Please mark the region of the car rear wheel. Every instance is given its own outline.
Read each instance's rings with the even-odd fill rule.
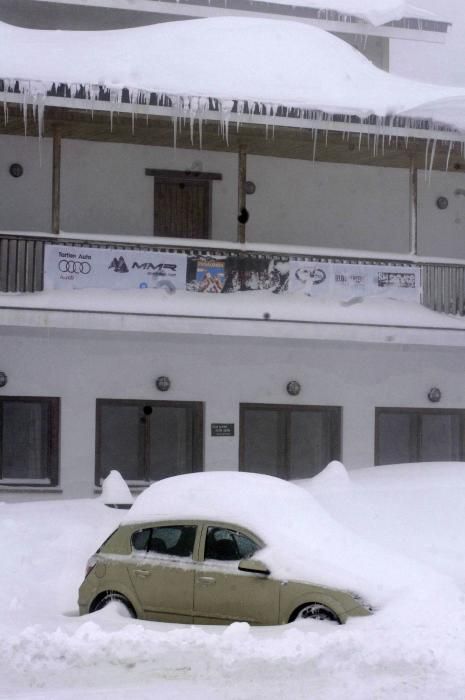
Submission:
[[[117,603],[127,616],[134,618],[137,618],[134,608],[125,596],[115,591],[107,591],[100,596],[91,604],[90,612],[94,612],[102,609],[111,603]]]
[[[310,603],[304,605],[293,614],[290,621],[305,619],[327,620],[328,621],[340,622],[338,617],[331,609],[324,605],[316,603]]]

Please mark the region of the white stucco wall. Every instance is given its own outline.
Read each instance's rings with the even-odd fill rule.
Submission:
[[[408,176],[405,170],[329,164],[287,159],[269,158],[249,155],[247,177],[256,183],[256,192],[246,200],[251,216],[246,228],[248,241],[349,248],[390,253],[407,253],[409,246],[409,203]],[[237,235],[237,155],[205,151],[64,140],[62,147],[62,231],[82,233],[137,235],[153,235],[153,179],[145,175],[145,168],[192,169],[200,166],[204,170],[222,173],[223,180],[213,182],[212,237],[219,240],[235,240]],[[40,147],[36,137],[4,137],[0,138],[0,230],[20,230],[49,231],[51,218],[51,139],[44,139]],[[465,195],[455,191],[465,187],[464,173],[433,172],[430,180],[419,172],[419,251],[421,255],[465,258]],[[20,178],[10,177],[8,170],[12,162],[22,163],[25,174]],[[438,195],[448,196],[450,206],[442,212],[435,205]]]
[[[49,139],[45,139],[39,144],[38,139],[20,136],[14,137],[0,136],[0,230],[49,231],[51,227],[52,157],[51,143]],[[20,163],[25,171],[21,177],[15,178],[10,175],[9,168],[12,163]]]
[[[428,407],[427,392],[433,386],[440,386],[443,397],[439,407],[464,408],[463,389],[457,378],[465,373],[465,354],[462,349],[456,349],[300,340],[210,336],[141,334],[27,329],[14,331],[3,328],[0,337],[2,351],[1,368],[8,376],[8,385],[0,391],[2,395],[56,396],[61,398],[61,486],[66,497],[91,496],[94,492],[95,431],[95,403],[97,398],[203,401],[205,406],[205,469],[238,469],[239,403],[244,402],[323,405],[343,406],[342,458],[348,469],[372,465],[374,458],[374,410],[376,406]],[[235,437],[210,437],[211,422],[230,422],[235,424]],[[172,387],[167,394],[159,394],[153,380],[161,374],[171,377]],[[293,399],[285,392],[286,382],[296,378],[302,385],[301,395]],[[38,494],[5,491],[0,488],[0,500],[35,498]]]

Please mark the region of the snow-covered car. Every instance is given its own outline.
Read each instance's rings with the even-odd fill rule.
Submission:
[[[350,591],[351,576],[346,572],[347,588],[332,583],[340,583],[340,570],[328,563],[325,575],[325,564],[318,549],[309,545],[317,532],[315,525],[320,520],[319,528],[328,529],[337,537],[338,527],[308,493],[294,485],[272,477],[234,472],[208,472],[174,477],[158,482],[141,494],[119,527],[89,560],[86,576],[79,590],[79,614],[95,612],[115,600],[124,604],[132,615],[139,618],[175,622],[217,624],[239,621],[265,625],[285,624],[298,618],[327,619],[343,623],[350,617],[370,615],[371,607],[356,593]],[[347,546],[343,536],[340,546]]]

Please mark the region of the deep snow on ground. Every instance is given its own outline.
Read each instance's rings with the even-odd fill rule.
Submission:
[[[0,505],[0,609],[0,698],[80,699],[162,698],[166,700],[185,698],[279,698],[331,700],[341,699],[463,700],[465,683],[465,592],[463,555],[465,542],[465,464],[419,465],[362,470],[348,474],[341,465],[332,465],[316,479],[303,483],[330,518],[342,525],[359,549],[357,560],[367,551],[367,569],[394,555],[424,578],[403,588],[371,617],[351,620],[344,626],[312,621],[272,628],[252,628],[241,622],[227,627],[197,627],[128,620],[115,606],[82,618],[77,617],[76,592],[88,557],[124,516],[121,511],[107,509],[99,499]]]

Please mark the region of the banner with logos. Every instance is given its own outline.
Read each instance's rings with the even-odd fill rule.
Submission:
[[[96,288],[121,289],[166,287],[170,291],[186,288],[187,256],[183,254],[163,253],[140,250],[110,249],[46,244],[44,256],[44,289],[73,289]]]
[[[312,297],[328,297],[343,300],[347,300],[358,297],[381,296],[404,301],[420,302],[421,290],[421,276],[419,267],[387,265],[329,263],[301,261],[290,261],[290,269],[289,292],[300,292]]]

